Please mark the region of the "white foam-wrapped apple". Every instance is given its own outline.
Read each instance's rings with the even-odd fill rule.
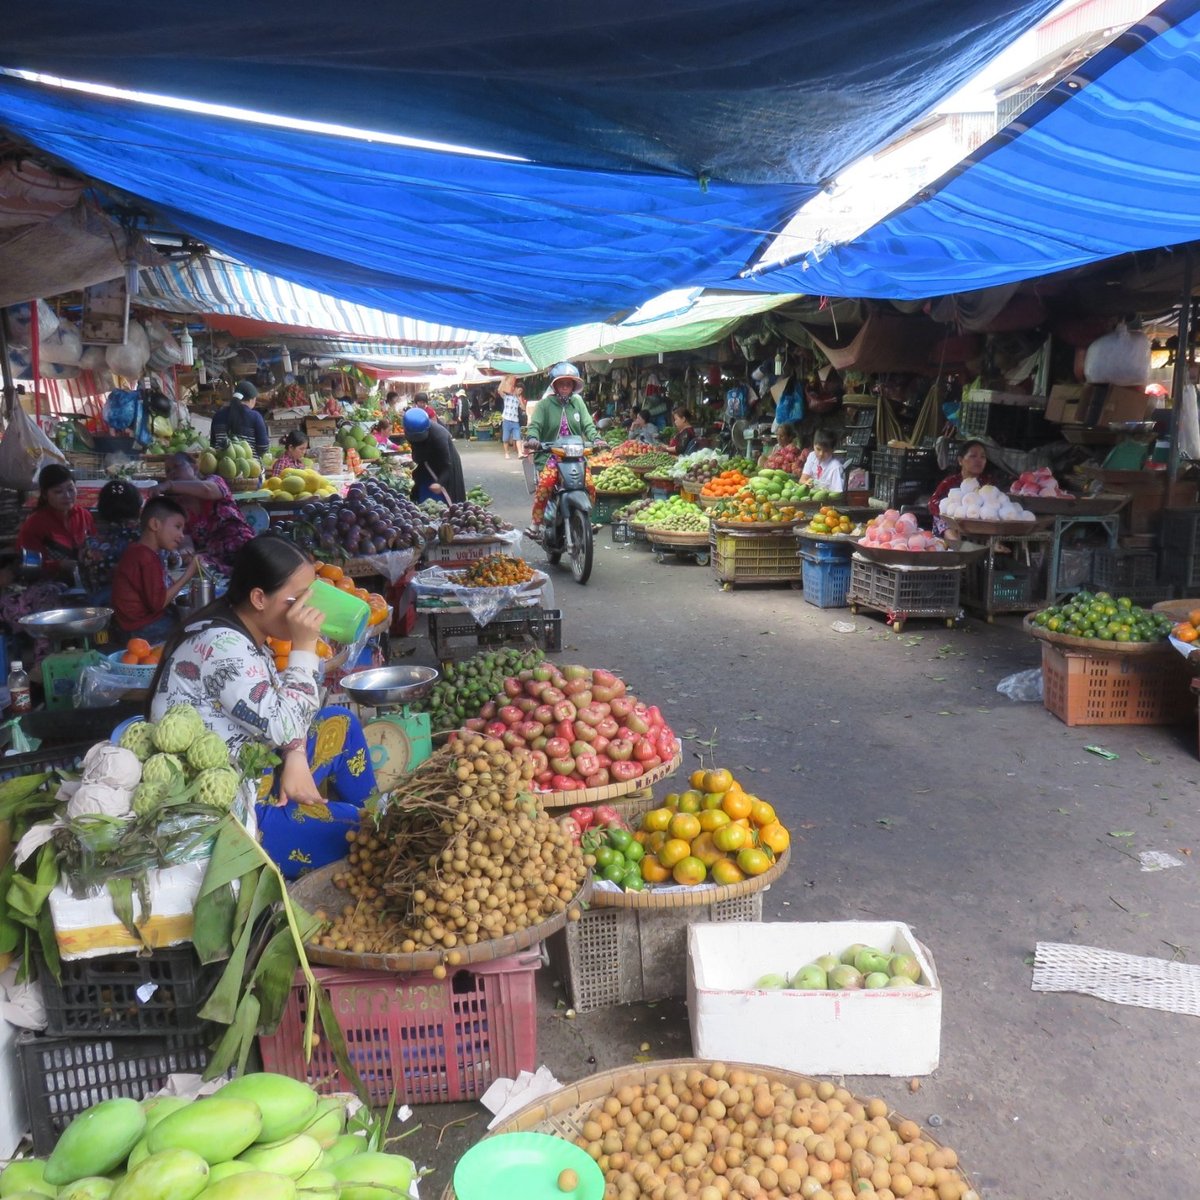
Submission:
[[[1035,521],[1037,516],[1014,501],[998,488],[990,484],[980,486],[978,479],[965,479],[958,487],[950,489],[940,505],[940,516],[955,520],[1008,521]]]

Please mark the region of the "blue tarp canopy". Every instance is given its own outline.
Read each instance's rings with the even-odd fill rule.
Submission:
[[[498,5],[492,0],[388,4],[373,0],[208,0],[202,5],[126,0],[117,7],[88,0],[61,0],[47,5],[15,5],[5,13],[0,66],[466,145],[551,164],[744,181],[819,184],[912,123],[1052,9],[1058,0],[866,0],[837,4],[816,0],[534,0]]]
[[[894,213],[856,239],[799,263],[763,272],[747,285],[771,292],[800,291],[818,295],[916,299],[981,289],[1037,277],[1121,254],[1200,240],[1200,7],[1195,0],[1170,0],[1099,53],[910,205]]]

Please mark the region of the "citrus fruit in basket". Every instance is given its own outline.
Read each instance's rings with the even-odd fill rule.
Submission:
[[[1081,591],[1063,603],[1041,610],[1032,616],[1033,624],[1048,631],[1085,639],[1121,643],[1144,643],[1161,641],[1172,631],[1173,621],[1165,614],[1146,610],[1135,604],[1127,597],[1113,597],[1110,593]]]

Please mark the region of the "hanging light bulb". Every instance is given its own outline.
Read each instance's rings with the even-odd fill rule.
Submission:
[[[774,375],[779,376],[783,374],[784,364],[784,359],[781,351],[776,353],[774,361]]]
[[[132,297],[137,296],[140,290],[139,277],[139,268],[138,264],[135,260],[131,260],[126,263],[125,274],[127,296]]]
[[[664,361],[664,355],[662,351],[659,351],[657,357],[659,365],[662,365]]]
[[[202,386],[207,385],[208,380],[207,375],[206,364],[204,360],[200,359],[197,369],[197,373],[198,383]]]
[[[185,325],[178,340],[182,356],[182,364],[186,366],[193,366],[195,361],[194,350],[194,342],[187,327]]]
[[[281,371],[286,375],[294,373],[292,360],[290,354],[289,348],[283,344],[281,356]]]

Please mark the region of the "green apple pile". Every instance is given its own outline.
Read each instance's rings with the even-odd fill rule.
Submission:
[[[674,495],[666,499],[652,500],[642,500],[626,506],[615,514],[624,519],[634,521],[639,525],[656,526],[674,516],[692,513],[703,515],[703,510],[693,502],[685,500],[680,495]]]
[[[635,493],[643,490],[642,480],[631,470],[627,467],[618,465],[608,467],[598,473],[594,479],[594,484],[598,492],[607,493]]]
[[[856,942],[844,950],[841,955],[827,954],[800,968],[790,976],[774,973],[761,976],[752,986],[765,990],[841,990],[907,988],[922,984],[922,970],[916,957],[908,953],[884,950]]]

